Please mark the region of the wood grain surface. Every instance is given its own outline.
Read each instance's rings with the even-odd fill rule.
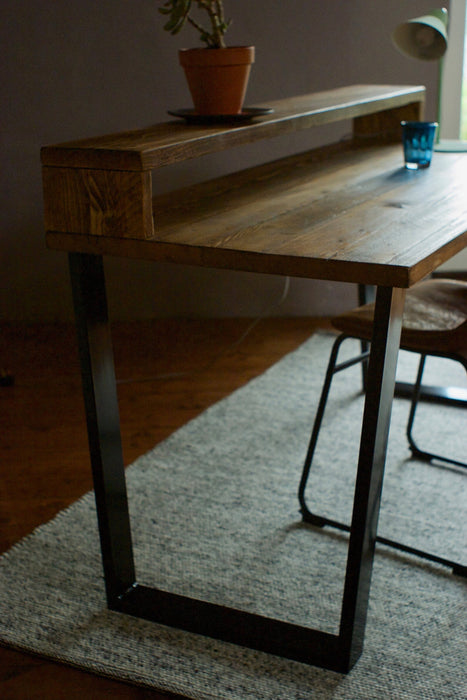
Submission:
[[[350,119],[418,103],[424,103],[426,89],[422,86],[354,85],[335,89],[273,101],[268,104],[275,111],[249,123],[237,125],[226,124],[205,126],[187,125],[182,121],[171,121],[140,129],[52,146],[45,146],[42,150],[42,165],[69,167],[124,170],[150,170],[232,147],[345,119]]]
[[[401,144],[362,148],[350,145],[320,149],[253,168],[155,198],[153,204],[155,235],[146,241],[97,236],[73,236],[66,233],[48,232],[48,245],[55,249],[302,277],[408,288],[463,248],[467,242],[467,199],[464,192],[467,179],[467,159],[464,154],[435,153],[430,168],[415,172],[404,169]]]

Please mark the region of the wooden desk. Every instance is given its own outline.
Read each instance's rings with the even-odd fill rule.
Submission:
[[[44,148],[42,153],[47,241],[51,248],[68,251],[79,339],[84,391],[108,604],[113,609],[342,672],[350,670],[362,651],[405,290],[467,245],[467,159],[461,154],[436,154],[430,169],[414,173],[403,169],[399,122],[403,118],[421,118],[425,90],[419,87],[355,86],[276,102],[275,112],[248,125],[199,127],[173,122],[138,131]],[[110,255],[377,285],[375,330],[373,336],[339,634],[335,635],[141,586],[135,580],[115,382],[102,262],[102,255]],[[353,139],[152,199],[151,171],[175,162],[242,144],[347,118],[353,119]]]

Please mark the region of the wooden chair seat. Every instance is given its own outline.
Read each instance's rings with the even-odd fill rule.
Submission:
[[[465,365],[467,361],[467,282],[445,279],[431,279],[419,283],[407,292],[403,318],[400,348],[429,355],[448,356],[455,355]],[[371,340],[374,311],[374,304],[370,303],[335,317],[331,324],[338,330],[347,335],[365,340]]]

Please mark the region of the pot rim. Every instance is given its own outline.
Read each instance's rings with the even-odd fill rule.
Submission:
[[[255,57],[255,46],[230,46],[223,48],[216,48],[200,47],[179,49],[179,57],[181,65],[191,64],[192,65],[208,65],[212,64],[221,65],[228,65],[249,64],[254,63]]]

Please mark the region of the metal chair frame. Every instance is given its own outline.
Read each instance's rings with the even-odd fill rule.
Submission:
[[[362,352],[358,355],[341,363],[337,362],[340,348],[343,342],[352,336],[342,333],[335,340],[332,348],[319,403],[303,468],[299,486],[298,495],[303,521],[318,527],[328,526],[344,531],[350,531],[349,525],[313,513],[308,506],[305,496],[305,492],[332,381],[333,375],[358,363],[362,363],[362,377],[364,383],[365,377],[364,366],[369,355],[368,344],[362,341]],[[406,432],[410,448],[414,457],[428,461],[436,459],[463,468],[467,468],[467,463],[462,462],[420,449],[413,439],[412,432],[416,411],[420,396],[422,379],[427,355],[418,353],[420,357],[420,361],[412,395],[410,412]],[[438,563],[451,568],[454,574],[467,577],[467,566],[422,550],[408,546],[399,542],[378,536],[377,543]],[[436,356],[444,357],[461,362],[467,372],[467,363],[461,358],[449,354],[443,355],[436,353]]]

